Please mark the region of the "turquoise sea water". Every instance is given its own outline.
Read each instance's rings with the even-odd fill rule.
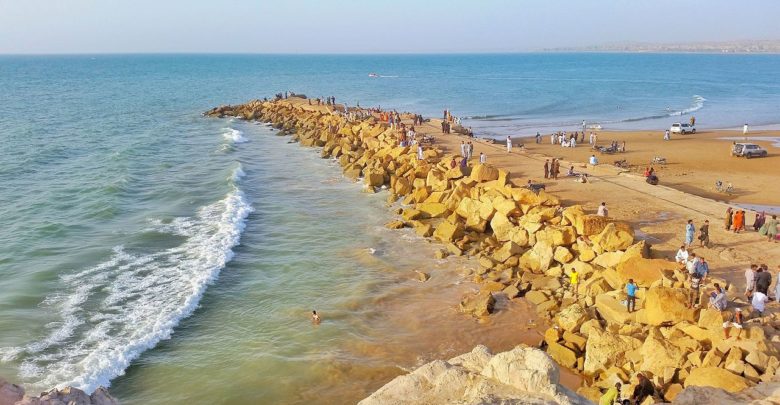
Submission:
[[[771,125],[780,122],[780,56],[698,55],[534,54],[526,55],[396,56],[197,56],[0,56],[0,374],[39,390],[70,383],[89,390],[108,384],[127,403],[187,403],[308,402],[328,394],[349,403],[384,382],[423,350],[423,358],[437,357],[479,341],[489,328],[458,319],[447,325],[442,319],[458,296],[451,285],[446,293],[433,289],[449,285],[434,278],[432,287],[421,287],[409,276],[412,268],[454,270],[458,262],[429,263],[433,247],[407,233],[386,231],[381,225],[392,217],[382,194],[370,195],[343,179],[336,164],[279,137],[263,125],[202,117],[199,113],[219,104],[241,102],[288,90],[319,96],[335,95],[338,102],[416,111],[437,117],[447,107],[483,134],[527,133],[576,126],[583,120],[602,123],[605,128],[659,128],[694,113],[701,126]],[[312,308],[320,309],[328,321],[314,330],[305,319]],[[441,330],[457,330],[460,335],[441,339]],[[368,78],[369,71],[385,77]]]

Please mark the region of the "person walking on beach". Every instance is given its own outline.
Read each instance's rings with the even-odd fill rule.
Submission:
[[[474,147],[472,142],[470,141],[468,142],[467,151],[467,156],[469,160],[472,158],[473,154]]]
[[[734,217],[734,221],[733,228],[734,233],[738,233],[743,229],[744,225],[744,211],[740,210],[735,213]]]
[[[776,215],[773,215],[771,219],[765,222],[764,226],[766,229],[767,241],[777,243],[778,225],[778,220]]]
[[[747,140],[748,132],[749,132],[749,128],[748,123],[745,123],[743,127],[743,132],[744,140]]]
[[[686,226],[685,243],[689,248],[692,246],[695,231],[695,227],[693,224],[693,220],[689,219]]]
[[[506,143],[506,145],[507,153],[511,153],[512,149],[512,141],[511,136],[507,136]]]
[[[556,144],[557,135],[554,133],[550,135],[551,144],[554,145]]]
[[[593,132],[590,132],[589,139],[589,143],[590,145],[594,145],[594,143],[595,137]]]
[[[733,211],[731,207],[728,207],[726,211],[725,221],[724,222],[725,226],[725,230],[730,230],[732,225],[733,217]]]
[[[695,124],[696,120],[695,116],[691,116],[690,121],[690,126],[692,126],[692,128]]]
[[[560,170],[560,163],[557,159],[553,159],[552,164],[552,178],[557,181]]]
[[[595,155],[591,155],[591,156],[589,159],[589,164],[594,167],[597,165],[598,165],[598,160]]]
[[[479,163],[481,164],[485,164],[487,159],[486,155],[482,152],[480,152]]]
[[[636,294],[638,287],[634,282],[634,281],[631,277],[626,285],[626,290],[627,298],[626,302],[627,310],[630,313],[635,310]]]
[[[541,142],[541,135],[538,131],[536,134],[536,136],[535,140],[536,144],[540,144]]]
[[[608,215],[608,210],[605,202],[602,202],[598,208],[597,213],[598,216],[607,217]]]
[[[766,215],[765,211],[760,213],[756,213],[755,219],[753,224],[753,228],[755,231],[759,231],[765,222],[766,220]]]
[[[699,234],[700,246],[703,247],[709,247],[710,240],[709,239],[709,221],[705,220],[703,225],[699,228],[700,236]]]
[[[460,147],[461,151],[461,155],[462,157],[466,157],[467,156],[466,147],[467,147],[465,141],[462,141]]]
[[[546,159],[544,165],[544,178],[546,179],[550,178],[549,177],[550,168],[549,159]]]
[[[670,131],[667,129],[664,134],[663,140],[664,139],[665,141],[669,141],[670,139]]]

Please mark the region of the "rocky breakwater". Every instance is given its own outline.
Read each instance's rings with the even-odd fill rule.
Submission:
[[[0,405],[119,405],[118,401],[110,396],[104,388],[99,388],[89,396],[84,391],[71,387],[67,387],[61,390],[55,389],[43,393],[38,396],[30,396],[25,394],[25,390],[21,386],[9,383],[0,377]]]
[[[232,116],[267,122],[305,146],[319,147],[322,158],[338,159],[347,178],[364,181],[367,193],[387,189],[389,203],[400,202],[399,219],[386,224],[390,228],[410,228],[443,244],[436,257],[468,255],[480,264],[471,275],[481,290],[462,299],[460,310],[478,317],[489,316],[499,295],[512,299],[523,297],[536,305],[537,312],[553,326],[543,334],[547,353],[560,364],[584,375],[581,394],[593,400],[618,381],[630,391],[637,382],[636,373],[647,375],[659,390],[656,399],[672,400],[685,386],[713,386],[735,392],[773,378],[780,364],[776,333],[780,326],[773,316],[746,325],[739,339],[723,339],[722,323],[729,313],[688,307],[690,289],[686,276],[674,262],[654,258],[645,241],[635,242],[633,230],[627,224],[587,213],[578,205],[563,207],[555,196],[518,187],[508,181],[509,172],[484,163],[452,167],[450,162],[457,158],[433,146],[425,147],[421,160],[411,148],[398,145],[403,134],[372,118],[351,121],[342,113],[307,104],[304,100],[284,100],[218,107],[204,114],[216,117]],[[625,284],[631,277],[638,285],[636,312],[629,313],[623,304]],[[576,270],[579,282],[573,288],[568,281]],[[728,287],[724,280],[710,279]],[[700,302],[707,302],[704,289]]]
[[[524,346],[519,346],[512,350],[494,355],[484,346],[477,346],[470,352],[445,361],[437,360],[424,365],[410,373],[396,378],[359,403],[360,405],[389,404],[543,404],[558,404],[562,405],[589,404],[588,400],[577,395],[559,384],[559,369],[552,359],[541,350]]]

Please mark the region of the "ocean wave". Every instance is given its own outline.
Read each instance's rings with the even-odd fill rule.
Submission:
[[[248,139],[243,136],[243,132],[239,130],[228,127],[223,129],[226,131],[222,134],[225,139],[235,144],[248,142]]]
[[[246,174],[243,170],[241,163],[237,163],[239,164],[232,170],[231,175],[228,179],[230,181],[234,184],[236,183],[243,178]]]
[[[20,375],[38,390],[71,385],[90,393],[100,386],[108,386],[113,378],[122,375],[133,360],[171,335],[177,324],[193,312],[207,287],[218,277],[220,271],[233,257],[233,249],[239,242],[247,217],[253,209],[240,189],[235,186],[221,201],[202,207],[193,218],[178,218],[168,223],[151,220],[153,227],[188,237],[181,245],[160,252],[134,254],[119,246],[115,247],[110,258],[102,263],[84,270],[60,277],[59,291],[47,297],[41,305],[56,313],[58,320],[47,325],[48,335],[23,347],[13,347],[0,350],[3,361],[20,360]]]

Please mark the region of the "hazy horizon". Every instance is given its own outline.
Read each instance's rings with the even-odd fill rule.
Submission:
[[[760,0],[734,6],[733,2],[717,0],[711,2],[662,0],[648,4],[607,0],[578,3],[534,0],[520,4],[507,0],[483,2],[433,0],[422,4],[407,0],[379,4],[346,1],[335,4],[306,0],[278,3],[260,3],[247,0],[233,0],[219,5],[210,2],[173,0],[162,4],[148,0],[106,3],[89,0],[62,2],[0,0],[0,54],[353,54],[524,53],[548,49],[598,46],[625,42],[648,43],[671,43],[780,40],[780,26],[773,21],[780,12],[780,2]]]

